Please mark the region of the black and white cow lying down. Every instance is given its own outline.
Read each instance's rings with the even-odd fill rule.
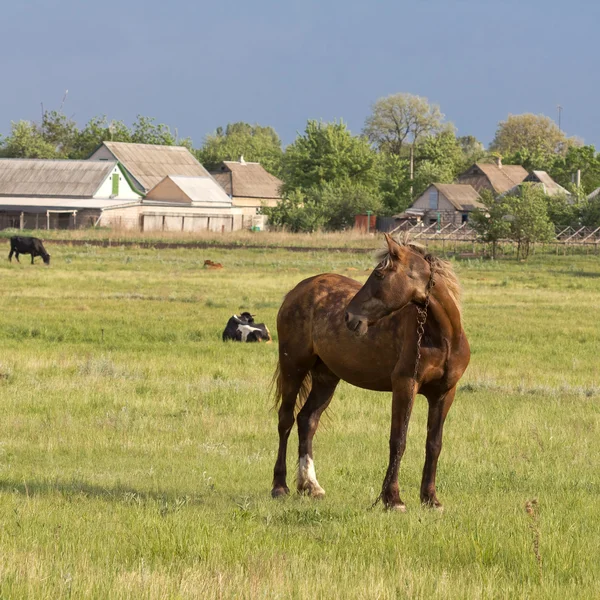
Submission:
[[[8,258],[12,263],[13,253],[18,263],[20,254],[31,254],[31,262],[33,265],[35,256],[41,256],[43,261],[48,266],[50,262],[50,255],[46,251],[41,240],[33,237],[14,236],[10,238],[10,252]]]
[[[271,342],[271,337],[268,329],[264,323],[255,323],[253,316],[249,312],[244,312],[239,315],[232,315],[228,322],[222,335],[223,342],[229,340],[243,342],[257,342],[266,341],[267,343]]]

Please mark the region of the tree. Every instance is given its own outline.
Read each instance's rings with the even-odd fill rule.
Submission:
[[[74,158],[72,156],[79,132],[76,123],[71,119],[65,116],[62,112],[53,110],[51,111],[46,110],[43,114],[41,125],[39,131],[43,139],[54,147],[56,155],[62,158]]]
[[[11,134],[4,139],[4,145],[2,153],[5,157],[12,158],[40,158],[49,159],[58,157],[55,146],[44,139],[38,127],[33,123],[24,120],[11,123]]]
[[[323,227],[325,220],[321,206],[317,203],[315,198],[307,198],[305,194],[299,190],[293,190],[286,193],[280,202],[274,207],[267,207],[262,209],[262,212],[268,216],[270,225],[277,227],[284,227],[293,232],[313,232]]]
[[[492,251],[492,258],[495,259],[496,255],[496,250],[498,241],[509,237],[511,226],[509,221],[506,217],[509,209],[502,199],[496,199],[489,190],[483,190],[480,192],[481,200],[485,207],[484,209],[478,209],[471,212],[469,218],[469,224],[476,233],[480,241],[487,243],[491,243]]]
[[[520,254],[523,258],[527,259],[532,244],[551,240],[555,233],[554,227],[548,217],[547,210],[548,202],[542,188],[534,184],[525,183],[520,185],[518,193],[506,196],[503,201],[506,206],[507,212],[510,222],[510,238],[517,243],[517,258]]]
[[[552,165],[548,170],[551,176],[561,185],[574,192],[576,192],[574,181],[578,169],[581,174],[581,187],[585,195],[600,187],[600,157],[596,154],[595,147],[591,145],[577,147],[569,147],[565,155],[556,158]]]
[[[349,180],[357,184],[377,185],[377,172],[376,168],[377,156],[365,138],[353,136],[343,122],[326,123],[309,120],[303,135],[299,135],[296,139],[285,151],[282,161],[282,178],[284,182],[283,191],[306,190],[314,187],[318,187],[325,183],[340,183]]]
[[[167,125],[155,123],[155,118],[138,115],[132,127],[131,134],[131,142],[136,143],[151,144],[173,146],[177,141]]]
[[[228,160],[238,160],[242,155],[246,161],[259,162],[267,171],[278,176],[280,170],[282,154],[281,140],[275,130],[269,126],[252,125],[242,122],[227,124],[226,129],[218,128],[214,134],[206,136],[202,148],[196,151],[197,159],[209,170],[216,170],[221,162]]]
[[[462,151],[462,161],[463,163],[460,169],[461,172],[465,170],[473,164],[479,161],[487,155],[483,144],[474,136],[470,135],[457,137],[457,141]]]
[[[318,186],[314,186],[306,190],[293,190],[285,194],[284,198],[275,208],[263,208],[263,212],[269,216],[270,223],[276,226],[285,227],[294,232],[301,231],[311,232],[321,228],[328,230],[340,230],[352,228],[356,215],[363,214],[368,210],[377,215],[382,207],[381,201],[377,189],[347,180],[339,183],[326,182]]]
[[[379,191],[381,198],[383,215],[393,215],[404,211],[411,203],[411,198],[410,191],[412,183],[409,178],[409,162],[407,158],[403,158],[395,155],[382,152],[378,154],[377,166],[379,181]]]
[[[168,145],[184,145],[191,149],[190,139],[177,140],[170,131],[169,127],[163,124],[156,124],[155,119],[139,115],[130,130],[122,121],[108,121],[105,116],[92,118],[80,131],[75,122],[59,111],[45,111],[40,125],[25,120],[12,124],[11,135],[4,139],[0,151],[1,155],[9,157],[32,158],[55,158],[86,159],[104,141],[110,140],[127,142]]]
[[[547,211],[548,217],[556,229],[564,229],[568,227],[578,227],[581,220],[582,206],[580,203],[576,202],[564,195],[560,194],[546,197]]]
[[[442,130],[444,116],[437,105],[430,104],[426,98],[406,93],[397,93],[377,100],[373,106],[371,115],[366,118],[364,129],[364,133],[370,141],[378,150],[397,155],[401,155],[403,148],[406,144],[416,144],[423,138],[436,133]]]
[[[102,142],[109,141],[132,142],[130,129],[121,121],[108,121],[107,117],[103,115],[94,117],[90,119],[83,129],[79,131],[73,152],[72,158],[87,159]]]
[[[555,155],[564,155],[570,146],[580,145],[576,138],[568,138],[549,117],[527,113],[519,115],[509,115],[506,121],[501,121],[498,125],[495,137],[490,146],[490,150],[498,152],[504,156],[515,153],[526,151],[531,156],[545,157]]]

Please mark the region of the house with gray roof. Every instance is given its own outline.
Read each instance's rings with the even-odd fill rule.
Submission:
[[[264,206],[269,207],[275,207],[281,200],[281,188],[283,184],[281,180],[270,173],[258,162],[246,162],[242,156],[239,161],[223,161],[218,171],[211,172],[211,174],[231,198],[234,206],[244,209],[244,214],[252,215],[257,213],[258,209]]]
[[[134,187],[144,195],[167,176],[177,176],[210,177],[209,173],[188,149],[182,146],[171,146],[105,141],[92,154],[88,160],[93,162],[98,161],[118,161],[126,171]]]
[[[498,157],[495,163],[485,163],[479,162],[474,164],[468,169],[457,177],[456,183],[461,184],[466,184],[472,186],[476,192],[480,192],[485,189],[489,190],[495,195],[499,195],[507,192],[514,187],[522,183],[529,174],[525,168],[520,165],[503,165],[500,157]]]
[[[116,160],[94,163],[83,160],[6,159],[0,159],[0,228],[13,227],[23,229],[83,227],[96,224],[104,207],[127,204],[139,200],[141,196],[130,184],[126,175]]]
[[[468,221],[469,213],[476,209],[485,208],[478,193],[471,185],[463,184],[449,184],[433,183],[415,201],[406,212],[413,218],[419,218],[424,224],[429,225],[437,222],[443,225],[450,223],[460,225]]]

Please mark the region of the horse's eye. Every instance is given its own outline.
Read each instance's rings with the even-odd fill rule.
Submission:
[[[383,279],[385,276],[385,275],[382,271],[378,270],[376,270],[375,272],[374,270],[375,277],[379,279]]]

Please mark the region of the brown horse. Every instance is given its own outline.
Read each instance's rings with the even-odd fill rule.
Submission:
[[[297,416],[299,441],[298,492],[321,498],[325,493],[317,481],[313,459],[312,442],[321,415],[329,404],[340,378],[363,389],[392,392],[392,411],[389,463],[380,496],[388,509],[406,510],[399,494],[398,479],[399,464],[406,445],[407,430],[415,395],[420,392],[427,398],[429,405],[425,462],[420,493],[421,501],[431,507],[442,508],[436,496],[435,480],[438,458],[441,452],[443,423],[454,399],[457,383],[469,364],[470,350],[461,322],[459,284],[450,264],[425,252],[417,246],[396,241],[386,234],[387,247],[380,257],[381,261],[362,287],[357,281],[335,274],[322,274],[302,281],[287,295],[278,313],[279,361],[275,376],[277,399],[279,403],[279,449],[274,471],[272,497],[290,493],[286,483],[286,454],[288,438],[295,420],[294,414],[298,396],[302,406]]]

